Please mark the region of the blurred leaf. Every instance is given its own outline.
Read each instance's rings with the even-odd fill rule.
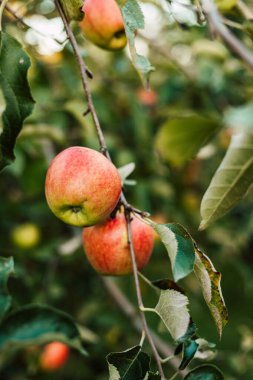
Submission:
[[[225,114],[224,120],[226,125],[233,128],[243,130],[244,132],[253,133],[253,120],[252,116],[253,112],[253,102],[250,102],[242,106],[230,108],[228,110]]]
[[[233,137],[227,152],[222,162],[214,175],[208,188],[205,193],[201,203],[201,214],[202,220],[199,228],[204,229],[216,220],[228,212],[235,204],[239,202],[246,193],[253,181],[253,134],[242,133],[234,136]]]
[[[194,340],[189,340],[183,343],[183,357],[181,362],[179,366],[180,371],[181,370],[185,369],[194,357],[198,349],[198,343]]]
[[[141,9],[139,4],[137,0],[116,0],[120,7],[124,22],[125,30],[129,45],[130,53],[135,67],[137,71],[141,77],[144,83],[149,79],[150,74],[154,69],[147,58],[137,53],[135,46],[135,36],[138,29],[144,29],[144,17]]]
[[[166,290],[161,290],[160,297],[158,302],[154,310],[160,317],[169,331],[174,340],[177,340],[185,334],[188,328],[190,321],[190,315],[188,309],[188,304],[189,302],[187,297],[181,293],[172,289]]]
[[[162,125],[156,136],[156,142],[155,140],[156,147],[163,159],[175,165],[183,165],[191,158],[195,156],[198,151],[221,127],[217,120],[196,115],[178,118],[173,120],[169,119],[164,125]]]
[[[224,378],[223,374],[222,373],[216,366],[208,364],[209,365],[202,365],[195,368],[188,373],[184,378],[184,380],[223,380]]]
[[[86,354],[86,352],[82,346],[81,336],[75,324],[70,316],[56,309],[43,305],[28,305],[11,314],[6,318],[3,321],[0,326],[0,350],[4,350],[8,347],[21,348],[33,344],[44,344],[55,340],[63,342],[76,349],[82,354]]]
[[[83,1],[81,0],[59,0],[62,7],[65,15],[67,19],[69,22],[73,20],[80,21],[83,19],[84,15],[84,14],[82,11]]]
[[[170,223],[168,224],[157,224],[151,221],[151,225],[160,237],[168,252],[170,258],[172,269],[173,274],[175,281],[177,281],[185,277],[192,272],[194,265],[195,258],[194,247],[192,239],[188,232],[179,224]]]
[[[0,257],[0,319],[2,319],[5,314],[8,310],[11,304],[11,297],[7,289],[7,283],[10,275],[14,273],[14,262],[12,257],[8,258],[6,258]]]
[[[217,329],[220,337],[221,337],[223,329],[228,321],[228,312],[222,295],[221,286],[220,288],[221,274],[216,271],[212,263],[208,257],[196,247],[195,251],[196,253],[196,257],[194,269],[195,274],[199,281],[201,286],[203,295],[206,302],[210,310],[216,324]]]
[[[6,104],[5,110],[2,115],[3,129],[0,138],[0,170],[12,162],[15,158],[13,151],[16,139],[22,127],[24,119],[31,114],[33,108],[34,102],[31,96],[27,78],[27,72],[30,65],[30,60],[28,56],[21,47],[20,43],[6,33],[1,32],[0,49],[0,85]]]
[[[125,165],[119,168],[118,169],[122,182],[123,183],[125,182],[126,178],[130,176],[135,169],[135,163],[131,162],[131,163]]]
[[[129,380],[146,380],[149,372],[150,366],[150,360],[149,356],[145,353],[141,351],[141,346],[136,346],[123,352],[111,353],[107,356],[107,360],[109,368],[109,372],[110,376],[109,380],[122,380],[120,379]]]

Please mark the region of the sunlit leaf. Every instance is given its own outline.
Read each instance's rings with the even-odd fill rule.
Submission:
[[[204,298],[210,310],[216,324],[217,329],[220,336],[221,337],[223,329],[227,323],[228,319],[228,312],[223,298],[221,289],[220,285],[221,279],[221,274],[216,271],[212,263],[208,257],[196,247],[195,249],[196,255],[194,270],[195,274],[199,280]]]
[[[0,350],[4,350],[7,348],[21,348],[33,344],[42,344],[56,340],[65,343],[78,350],[83,354],[87,353],[82,346],[81,336],[74,322],[69,315],[58,310],[44,305],[28,305],[11,314],[4,319],[0,326]]]
[[[11,297],[8,292],[7,285],[8,280],[10,275],[14,273],[14,265],[13,258],[6,258],[0,257],[0,319],[2,319],[5,314],[8,310],[11,304]]]
[[[223,380],[224,378],[223,374],[222,373],[216,366],[208,364],[209,365],[202,365],[195,368],[188,373],[184,378],[184,380]]]
[[[151,225],[160,237],[168,252],[171,263],[173,275],[176,282],[177,281],[185,277],[192,272],[194,265],[195,258],[194,247],[192,239],[188,232],[179,224],[170,223],[168,224],[157,224],[151,221]]]
[[[195,156],[199,150],[221,127],[220,123],[215,119],[205,117],[196,115],[178,118],[173,120],[169,119],[159,130],[155,140],[156,147],[163,159],[175,165],[183,165],[191,158]]]
[[[236,204],[243,198],[253,181],[253,134],[244,133],[233,136],[231,143],[225,156],[222,162],[214,175],[210,184],[201,202],[201,214],[202,220],[200,225],[200,229],[204,229],[216,220],[225,214]]]
[[[28,56],[22,48],[19,42],[17,42],[14,38],[3,32],[1,32],[0,39],[0,86],[6,105],[3,113],[2,114],[2,127],[3,129],[0,135],[0,170],[12,162],[15,158],[13,151],[17,137],[22,127],[24,119],[31,114],[33,108],[34,102],[31,96],[27,78],[27,72],[30,65],[30,61]]]

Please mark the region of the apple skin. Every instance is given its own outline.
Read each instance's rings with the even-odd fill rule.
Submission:
[[[150,89],[148,89],[140,88],[137,92],[137,97],[140,103],[144,106],[151,107],[155,105],[156,105],[158,96],[156,92],[154,90]]]
[[[103,275],[112,275],[116,276],[129,274],[132,273],[132,268],[130,252],[127,240],[127,227],[124,214],[122,213],[118,213],[115,218],[107,220],[105,223],[83,229],[83,247],[89,262],[96,271]],[[154,229],[134,216],[131,224],[131,228],[133,244],[138,269],[142,269],[148,262],[154,245]]]
[[[55,341],[48,344],[44,347],[43,351],[40,356],[40,366],[43,370],[48,371],[52,371],[57,369],[63,366],[67,360],[69,356],[69,348],[66,344],[56,341]]]
[[[45,184],[45,193],[48,204],[53,213],[60,219],[68,224],[81,227],[94,225],[103,221],[108,217],[117,205],[121,191],[121,178],[115,166],[102,154],[90,148],[75,146],[66,149],[57,155],[52,162],[47,172]]]
[[[41,235],[40,230],[36,224],[32,223],[24,223],[15,227],[11,232],[11,239],[12,241],[18,248],[23,249],[31,249],[37,246],[39,243],[41,239]]]
[[[80,24],[80,28],[84,33],[86,38],[101,48],[108,50],[119,50],[125,47],[127,43],[123,20],[119,7],[115,0],[84,0],[82,11],[84,12],[84,17]]]

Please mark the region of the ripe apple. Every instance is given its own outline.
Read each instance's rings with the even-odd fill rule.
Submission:
[[[15,227],[11,232],[11,239],[15,245],[19,248],[24,249],[31,249],[38,245],[40,241],[41,237],[40,231],[37,225],[33,223],[24,223]]]
[[[69,348],[66,344],[56,341],[53,342],[48,344],[44,347],[42,354],[41,352],[40,361],[40,366],[43,370],[48,371],[55,370],[63,366],[67,360],[69,356]]]
[[[157,94],[154,90],[150,89],[148,89],[140,88],[137,92],[137,97],[140,103],[144,106],[150,106],[148,107],[154,106],[157,102]]]
[[[90,263],[97,272],[104,275],[124,275],[132,273],[132,269],[130,252],[127,240],[127,227],[124,214],[122,213],[118,213],[115,218],[108,220],[102,224],[99,224],[93,227],[84,228],[83,233],[83,242],[84,250]],[[138,269],[142,269],[147,263],[151,255],[154,243],[154,229],[134,216],[131,225],[131,229],[136,261]]]
[[[127,42],[122,16],[118,5],[115,0],[84,0],[82,11],[84,12],[84,17],[80,24],[80,28],[84,33],[86,38],[92,42],[96,45],[104,49],[109,50],[119,50],[125,47]]]
[[[50,166],[47,172],[45,184],[45,193],[48,204],[53,213],[60,219],[68,224],[81,227],[94,225],[103,221],[107,218],[117,205],[121,191],[121,181],[120,176],[115,166],[103,155],[95,150],[84,147],[75,146],[64,150],[55,157]]]

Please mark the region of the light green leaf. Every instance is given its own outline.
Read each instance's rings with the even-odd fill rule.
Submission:
[[[0,257],[0,319],[2,319],[10,307],[11,303],[11,297],[8,292],[7,287],[7,283],[10,275],[14,273],[14,262],[12,257],[10,258],[6,258]]]
[[[212,263],[208,257],[195,246],[196,257],[194,269],[195,274],[199,281],[201,286],[203,295],[206,302],[214,319],[220,337],[221,337],[223,329],[227,323],[228,319],[228,312],[223,298],[220,284],[221,280],[221,274],[216,271]]]
[[[226,125],[228,126],[244,132],[253,133],[253,102],[249,102],[242,106],[229,108],[225,114],[224,120]]]
[[[148,379],[148,375],[150,367],[150,359],[148,355],[141,351],[141,346],[136,346],[123,352],[111,353],[107,355],[107,359],[109,370],[109,380],[144,380]]]
[[[0,170],[12,162],[15,158],[13,151],[16,139],[22,127],[24,119],[31,114],[33,108],[34,102],[31,96],[27,78],[27,72],[30,65],[30,61],[28,56],[24,51],[19,43],[14,38],[3,32],[1,32],[0,39],[0,87],[5,100],[6,106],[2,115],[2,123],[3,129],[0,138]]]
[[[200,229],[204,229],[216,220],[225,214],[236,204],[243,198],[253,181],[253,134],[244,133],[233,136],[231,143],[225,156],[222,162],[214,175],[210,184],[201,202],[201,214],[202,220],[200,225]]]
[[[188,298],[183,294],[173,289],[169,289],[167,290],[161,290],[160,297],[158,302],[154,310],[160,317],[174,340],[178,340],[180,337],[184,336],[188,329],[190,322],[190,315],[188,309]]]
[[[192,272],[194,265],[195,258],[194,247],[193,241],[189,233],[179,224],[170,223],[168,224],[157,224],[151,221],[151,225],[160,237],[167,250],[171,262],[172,270],[175,281],[177,281],[185,277]]]
[[[184,380],[223,380],[224,378],[223,374],[222,373],[216,366],[208,364],[209,365],[202,365],[195,368],[188,373],[184,378]]]
[[[43,305],[28,305],[11,314],[3,320],[0,326],[0,350],[4,350],[7,348],[21,348],[33,344],[42,344],[57,340],[67,344],[76,349],[83,354],[87,353],[82,346],[81,336],[75,324],[69,315],[51,307]]]
[[[81,11],[83,4],[83,0],[60,0],[61,5],[63,9],[65,15],[68,21],[77,20],[75,21],[80,21],[83,19],[84,15],[85,14]]]
[[[141,9],[139,4],[137,0],[116,0],[120,7],[124,23],[126,34],[128,40],[130,52],[132,58],[133,64],[143,81],[144,82],[148,81],[150,73],[154,70],[147,58],[137,53],[135,46],[135,40],[136,30],[144,28],[144,17]]]
[[[214,119],[196,115],[190,115],[192,116],[178,118],[173,120],[169,120],[163,125],[161,127],[157,134],[155,144],[156,148],[164,160],[165,160],[174,165],[183,165],[190,159],[196,155],[199,150],[221,127],[220,122]]]

